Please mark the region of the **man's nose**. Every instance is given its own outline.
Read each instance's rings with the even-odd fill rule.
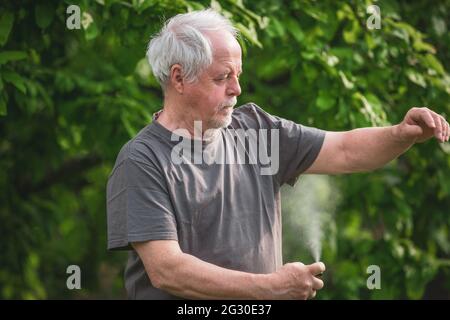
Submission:
[[[230,79],[227,90],[227,95],[234,96],[239,96],[241,93],[241,88],[239,83],[239,79],[236,77],[232,77],[232,79]]]

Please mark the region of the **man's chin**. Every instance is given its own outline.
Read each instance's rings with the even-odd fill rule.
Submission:
[[[230,114],[226,116],[214,119],[211,120],[208,127],[212,129],[217,129],[224,128],[228,127],[231,123],[232,122],[231,111]]]

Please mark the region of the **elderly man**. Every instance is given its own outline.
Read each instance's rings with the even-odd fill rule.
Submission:
[[[369,171],[381,167],[404,152],[416,142],[422,142],[434,136],[441,142],[449,139],[449,125],[441,116],[426,108],[411,108],[400,124],[389,127],[364,128],[343,132],[331,132],[305,126],[268,114],[251,102],[233,110],[240,92],[239,77],[242,72],[241,49],[236,37],[237,33],[229,21],[211,9],[174,16],[168,21],[160,32],[150,42],[147,55],[152,68],[164,91],[164,106],[154,117],[153,121],[121,149],[107,185],[108,235],[108,249],[129,249],[129,258],[125,273],[125,281],[129,298],[140,299],[200,298],[213,299],[305,299],[314,297],[324,284],[317,275],[326,270],[322,262],[307,265],[297,262],[282,264],[280,188],[285,182],[293,185],[301,173],[336,174]],[[222,161],[239,148],[246,155],[238,161]],[[262,172],[265,162],[259,157],[270,154],[274,170]],[[206,161],[206,153],[217,161]]]

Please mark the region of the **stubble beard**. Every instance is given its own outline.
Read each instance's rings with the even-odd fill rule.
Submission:
[[[209,120],[208,123],[208,128],[213,129],[217,129],[224,128],[230,125],[232,120],[232,110],[228,111],[226,111],[220,110],[219,113],[227,112],[228,113],[225,117],[221,114],[217,114],[214,118]]]
[[[233,97],[231,100],[224,103],[220,105],[217,114],[209,121],[208,122],[208,128],[215,129],[225,128],[229,126],[230,125],[232,121],[232,117],[233,107],[236,105],[237,101],[236,97]],[[226,116],[222,116],[226,112]]]

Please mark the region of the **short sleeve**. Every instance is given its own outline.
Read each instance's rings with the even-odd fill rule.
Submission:
[[[158,240],[177,240],[177,227],[172,204],[161,173],[152,165],[134,159],[126,158],[115,167],[108,180],[107,189],[107,212],[108,234],[108,249],[130,249],[130,243],[139,241]]]
[[[279,157],[279,165],[278,170],[275,175],[280,185],[287,183],[293,186],[296,182],[300,174],[307,170],[311,166],[318,155],[323,143],[325,137],[326,131],[324,130],[295,123],[293,121],[269,114],[253,103],[250,103],[241,108],[240,112],[242,115],[243,121],[247,127],[271,129],[278,129],[279,149],[278,147]]]
[[[294,186],[300,174],[307,170],[312,165],[319,153],[324,140],[326,131],[320,129],[299,124],[289,120],[279,118],[279,127],[280,131],[279,135],[280,139],[280,167],[278,175],[280,184],[288,183],[289,185]]]

